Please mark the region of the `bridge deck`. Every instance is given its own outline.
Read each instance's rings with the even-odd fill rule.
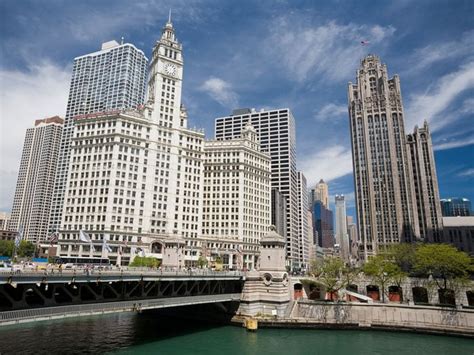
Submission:
[[[209,295],[189,297],[178,297],[154,299],[132,300],[128,301],[101,303],[74,305],[29,309],[0,312],[0,325],[4,325],[50,319],[109,313],[120,312],[140,311],[144,310],[184,306],[202,304],[228,302],[240,300],[240,293],[233,294],[213,295]]]
[[[86,282],[105,282],[128,281],[183,281],[200,280],[204,281],[217,280],[245,280],[245,274],[241,272],[233,271],[224,272],[207,270],[187,271],[189,270],[172,271],[152,270],[124,270],[120,271],[116,270],[89,271],[82,269],[76,270],[65,270],[61,272],[57,271],[53,272],[39,271],[13,272],[0,272],[0,284],[13,283],[19,284],[34,283],[65,283],[73,281],[77,283]]]

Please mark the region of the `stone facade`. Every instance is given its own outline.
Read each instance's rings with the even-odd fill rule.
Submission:
[[[248,315],[250,316],[260,314],[272,315],[282,317],[285,315],[290,299],[289,280],[285,265],[285,242],[284,238],[276,233],[275,229],[272,225],[272,229],[261,241],[261,246],[260,267],[258,271],[248,272],[245,284],[238,313],[242,315]]]
[[[407,136],[407,147],[409,160],[411,163],[412,180],[413,186],[412,190],[415,196],[414,215],[418,220],[420,239],[427,242],[441,242],[443,234],[442,219],[442,214],[439,193],[435,162],[430,131],[427,123],[425,120],[423,127],[416,126],[413,133]]]

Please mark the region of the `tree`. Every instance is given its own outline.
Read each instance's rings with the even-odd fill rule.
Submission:
[[[153,257],[145,257],[136,256],[130,265],[130,266],[135,267],[145,267],[156,268],[160,265],[160,261],[157,259]]]
[[[3,256],[7,256],[11,257],[12,256],[14,243],[13,241],[1,240],[0,241],[0,255]]]
[[[330,296],[331,300],[334,300],[334,296],[338,291],[352,283],[357,275],[357,270],[349,268],[340,258],[330,257],[324,259],[316,265],[314,265],[313,274],[317,277],[319,281],[326,289]]]
[[[394,244],[389,246],[383,253],[387,258],[391,259],[399,266],[401,270],[408,273],[412,270],[415,263],[415,258],[417,246],[416,244],[408,243],[400,243],[398,244]]]
[[[201,269],[206,266],[207,266],[208,262],[208,261],[205,257],[201,256],[200,256],[197,261],[198,265]]]
[[[439,289],[445,291],[449,289],[455,290],[459,284],[464,284],[468,279],[469,272],[473,270],[470,257],[465,253],[458,250],[453,246],[445,244],[426,244],[418,247],[415,254],[415,259],[414,270],[428,276],[432,276]]]
[[[382,295],[382,301],[385,302],[385,290],[389,283],[396,283],[399,287],[403,279],[406,275],[397,264],[396,264],[385,255],[381,254],[382,255],[377,255],[370,258],[363,268],[364,274],[371,278],[373,282],[377,285],[381,287]]]
[[[35,249],[35,245],[31,242],[30,241],[22,240],[17,250],[17,256],[20,257],[32,257],[34,254]]]

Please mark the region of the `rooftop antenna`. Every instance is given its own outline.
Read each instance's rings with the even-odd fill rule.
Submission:
[[[122,46],[124,42],[124,38],[122,35],[121,40],[121,44]]]

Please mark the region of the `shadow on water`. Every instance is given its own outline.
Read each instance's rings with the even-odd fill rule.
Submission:
[[[57,354],[61,353],[74,354],[94,354],[115,351],[147,343],[208,330],[227,324],[231,317],[228,312],[233,310],[234,306],[228,305],[207,305],[188,307],[182,307],[137,313],[123,313],[98,316],[83,317],[22,324],[0,328],[0,354]]]

